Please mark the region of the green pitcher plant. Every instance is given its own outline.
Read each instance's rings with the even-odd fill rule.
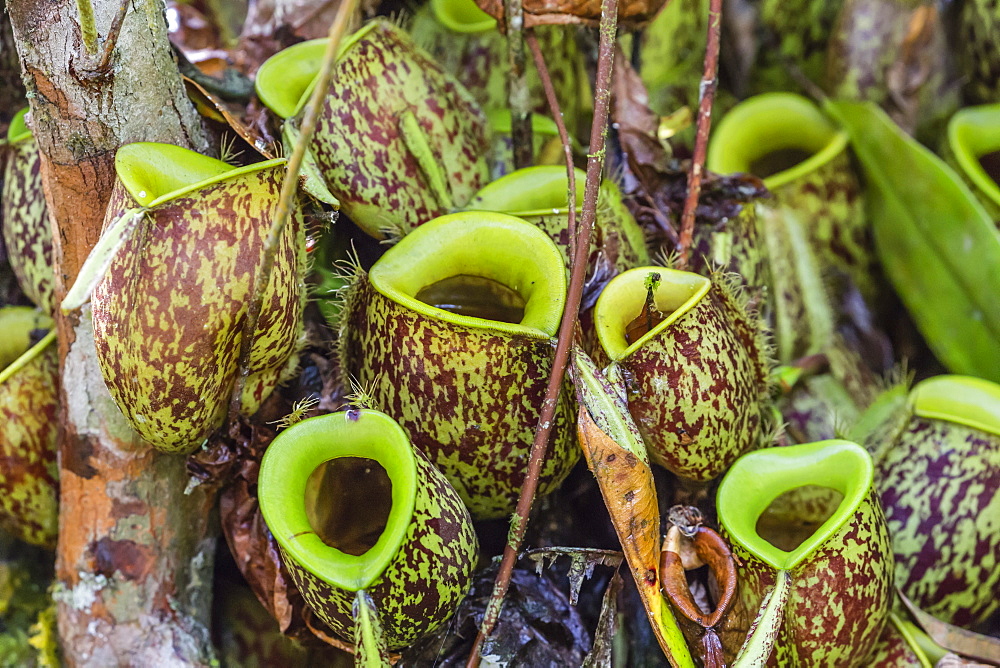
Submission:
[[[863,447],[849,441],[830,440],[813,443],[761,450],[744,456],[732,466],[720,484],[716,501],[719,520],[736,560],[739,595],[748,609],[756,609],[766,593],[781,577],[790,576],[790,588],[772,658],[779,665],[812,666],[866,666],[887,620],[892,596],[893,558],[888,529],[873,485],[874,465]],[[814,512],[776,525],[786,531],[776,532],[775,524],[761,522],[772,505],[796,507],[786,502],[786,494],[799,494],[806,498],[827,503],[801,504]]]
[[[340,360],[345,383],[353,382],[371,398],[373,406],[398,420],[415,444],[447,476],[477,519],[503,517],[516,506],[554,355],[554,343],[565,302],[566,272],[561,252],[545,233],[524,220],[498,213],[471,211],[442,216],[419,227],[386,252],[365,275],[360,275],[347,293],[340,338]],[[541,473],[539,496],[552,492],[568,474],[580,453],[573,436],[574,410],[568,381],[558,399],[549,453]]]
[[[494,181],[515,171],[513,155],[513,146],[512,127],[510,109],[492,109],[487,112],[491,130],[492,138],[488,159],[490,177]],[[539,113],[533,113],[531,119],[534,165],[544,165],[565,164],[565,159],[562,144],[557,124],[550,117]]]
[[[377,18],[341,42],[331,82],[306,160],[307,171],[315,169],[344,212],[363,230],[373,237],[401,236],[422,223],[462,205],[488,180],[486,154],[489,148],[489,128],[485,114],[467,90],[412,41],[406,33],[386,20]],[[264,63],[257,74],[256,89],[261,101],[285,121],[285,134],[289,142],[297,137],[297,128],[318,75],[327,40],[323,39],[305,42],[283,50]]]
[[[919,382],[908,395],[904,386],[888,390],[861,419],[853,434],[866,437],[866,444],[876,460],[877,482],[896,554],[896,582],[907,597],[925,611],[949,623],[970,627],[982,622],[1000,607],[1000,572],[988,555],[1000,555],[1000,539],[995,527],[1000,521],[1000,384],[968,376],[942,375]]]
[[[720,173],[748,172],[762,178],[775,199],[758,205],[764,245],[771,268],[771,306],[780,361],[820,352],[832,338],[835,321],[833,305],[838,288],[831,279],[834,272],[844,272],[868,299],[875,296],[875,284],[870,274],[873,266],[860,184],[851,166],[847,136],[808,99],[791,93],[773,93],[756,96],[736,106],[717,126],[709,144],[706,167]]]
[[[966,108],[956,113],[948,123],[946,145],[943,153],[954,170],[966,183],[992,220],[1000,223],[1000,136],[1000,103]]]
[[[225,418],[238,369],[238,354],[245,320],[283,180],[285,160],[278,159],[241,168],[168,144],[136,143],[119,148],[115,160],[118,179],[106,215],[104,232],[63,306],[72,307],[85,300],[76,296],[88,282],[95,281],[92,300],[96,350],[104,379],[116,404],[140,436],[162,451],[187,453],[200,446]],[[296,210],[280,238],[249,357],[249,373],[239,410],[251,415],[268,396],[292,363],[302,326],[305,260],[304,232],[300,214]]]
[[[25,121],[27,107],[14,116],[8,129],[7,144],[9,154],[2,180],[2,191],[0,195],[0,223],[11,266],[22,290],[35,304],[50,314],[54,313],[54,287],[55,279],[52,266],[52,236],[40,174],[40,155],[32,134]]]
[[[14,536],[31,544],[55,548],[58,530],[58,468],[57,464],[58,354],[55,345],[54,324],[50,318],[29,307],[7,307],[0,310],[0,444],[0,527]],[[33,334],[45,331],[38,342],[33,342]]]
[[[778,367],[774,372],[782,393],[776,404],[785,422],[785,432],[794,442],[803,443],[831,439],[842,433],[845,428],[855,424],[862,412],[869,407],[884,388],[884,384],[867,366],[859,353],[838,336],[823,354],[802,359],[797,364]]]
[[[524,168],[494,181],[478,192],[467,205],[466,209],[501,212],[523,219],[536,225],[551,237],[562,252],[568,267],[570,242],[567,175],[565,166],[551,165]],[[642,231],[624,203],[619,188],[609,179],[603,179],[599,193],[597,214],[591,239],[586,282],[588,286],[582,305],[584,309],[591,307],[603,286],[614,276],[630,268],[649,263],[649,258]],[[581,219],[586,173],[576,168],[575,176],[576,198],[576,221]]]
[[[415,13],[409,29],[414,41],[429,53],[443,69],[463,84],[487,112],[508,108],[507,87],[509,60],[505,36],[498,30],[496,20],[479,8],[473,0],[431,0]],[[545,59],[563,116],[571,134],[575,133],[585,101],[585,92],[581,87],[587,80],[583,64],[583,57],[571,28],[550,26],[534,29]],[[532,64],[526,68],[532,112],[546,114],[550,113],[540,78]]]
[[[454,612],[468,590],[477,560],[478,544],[468,511],[447,479],[412,444],[403,429],[390,417],[375,410],[357,409],[307,419],[281,432],[267,448],[262,461],[258,484],[259,504],[266,524],[280,547],[281,558],[311,610],[343,640],[354,641],[355,627],[352,606],[359,591],[369,595],[389,649],[405,647],[441,626]]]
[[[607,285],[595,305],[594,316],[598,339],[613,369],[625,378],[629,408],[653,461],[688,480],[711,481],[743,453],[757,446],[762,433],[763,415],[768,403],[767,349],[760,321],[721,274],[711,278],[661,267],[639,267],[620,274]]]

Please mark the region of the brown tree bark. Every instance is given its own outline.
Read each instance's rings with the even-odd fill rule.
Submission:
[[[57,560],[58,626],[66,661],[70,666],[167,666],[206,665],[212,659],[208,631],[214,540],[211,517],[215,494],[198,488],[185,494],[188,478],[183,457],[157,454],[129,428],[107,392],[96,361],[89,307],[57,319],[62,367],[60,536]],[[162,0],[8,0],[8,8],[31,107],[31,125],[42,156],[42,175],[53,228],[58,300],[62,298],[100,234],[106,205],[115,178],[113,160],[117,147],[133,141],[161,141],[198,148],[206,146],[199,121],[187,98],[169,48]],[[92,5],[99,39],[96,52],[87,53],[81,35],[78,5]],[[107,37],[123,1],[127,12],[116,40]],[[105,71],[98,68],[104,48],[113,49]]]

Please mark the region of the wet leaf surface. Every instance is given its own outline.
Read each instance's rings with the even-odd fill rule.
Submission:
[[[606,589],[598,625],[596,629],[593,648],[584,660],[583,668],[603,668],[612,666],[615,638],[618,631],[618,600],[623,585],[621,577],[616,569]]]
[[[514,668],[557,668],[580,665],[591,646],[591,637],[580,616],[562,589],[545,575],[539,577],[533,570],[515,568],[496,630],[482,652],[485,661]],[[405,652],[397,665],[401,668],[433,665],[442,668],[464,666],[491,593],[497,567],[491,566],[477,574],[470,593],[448,626]]]

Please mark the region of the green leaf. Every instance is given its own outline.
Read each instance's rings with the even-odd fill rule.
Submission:
[[[127,210],[106,229],[82,266],[75,282],[61,303],[62,313],[68,313],[81,307],[88,301],[94,289],[106,273],[108,268],[120,249],[136,230],[140,221],[144,219],[147,209],[140,207]]]
[[[869,184],[868,205],[878,256],[895,288],[935,355],[953,372],[1000,381],[1000,301],[1000,234],[983,208],[959,177],[939,158],[904,133],[875,104],[840,101],[827,102],[827,110],[846,127]]]

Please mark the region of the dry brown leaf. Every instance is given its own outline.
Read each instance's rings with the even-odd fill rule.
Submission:
[[[637,430],[625,407],[622,387],[612,385],[596,368],[585,352],[576,348],[573,357],[573,375],[581,407],[578,418],[578,434],[588,466],[596,478],[650,622],[661,647],[673,666],[694,666],[685,640],[669,606],[659,592],[660,518],[653,476],[645,449]]]
[[[523,3],[524,11],[524,27],[529,28],[544,25],[555,25],[578,24],[597,26],[601,15],[601,0],[528,0]],[[653,18],[665,3],[665,0],[620,0],[618,18],[623,27],[632,28],[640,27]],[[504,17],[504,5],[502,0],[476,0],[481,9],[495,18],[503,25]]]
[[[942,621],[921,610],[897,588],[897,595],[918,625],[940,646],[957,654],[995,665],[1000,665],[1000,639],[975,633],[952,625]]]

